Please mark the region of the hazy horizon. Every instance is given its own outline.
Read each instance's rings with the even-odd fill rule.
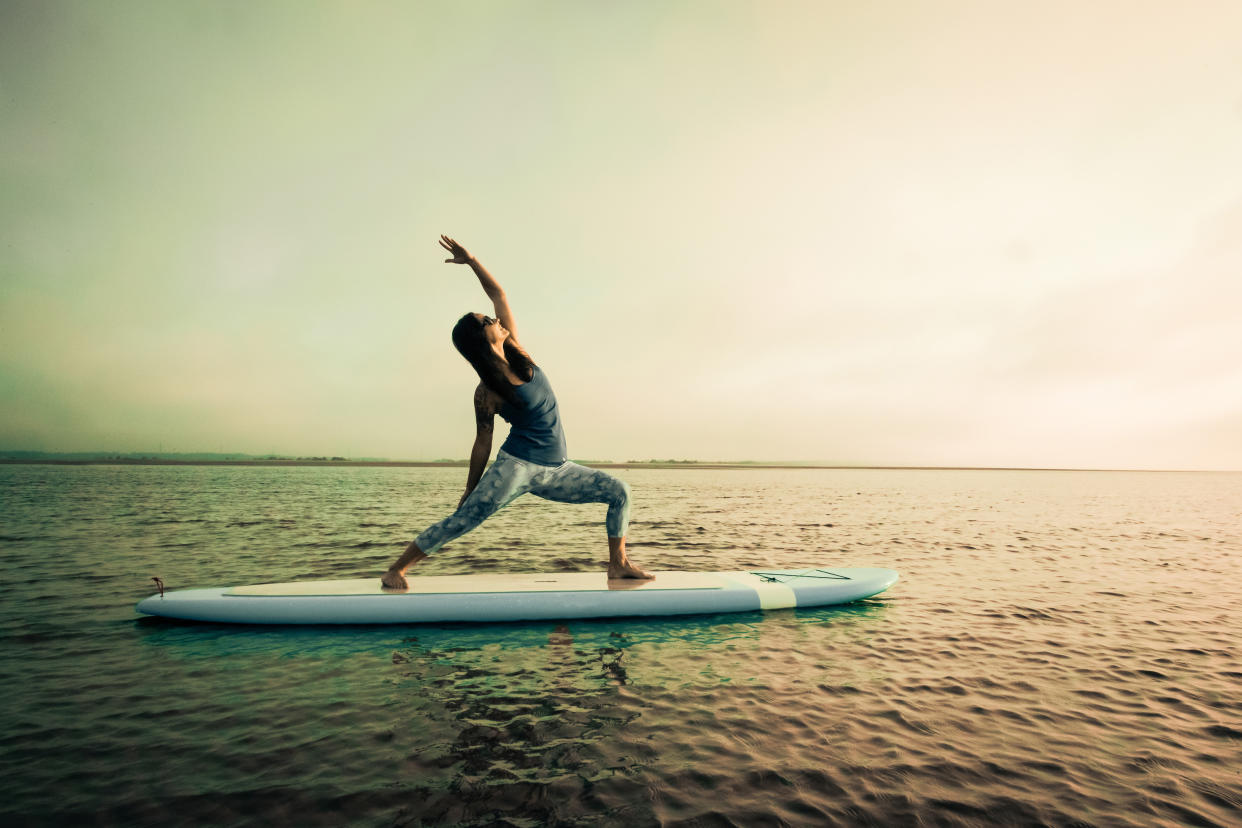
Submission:
[[[8,449],[0,447],[0,462],[23,462],[18,454],[43,455],[52,462],[69,457],[71,462],[106,462],[113,458],[136,462],[145,459],[164,461],[177,460],[188,463],[203,462],[261,462],[266,461],[320,463],[338,461],[344,463],[442,464],[469,465],[469,457],[405,457],[318,455],[303,453],[271,453],[257,454],[223,451],[185,451],[143,450],[131,451],[89,450],[69,452],[50,452],[39,450]],[[668,465],[693,467],[710,466],[753,466],[757,468],[825,468],[847,470],[893,470],[1098,472],[1242,474],[1242,469],[1213,469],[1072,467],[934,466],[906,465],[846,465],[823,460],[773,460],[746,458],[605,458],[573,456],[572,460],[580,463],[623,466]]]
[[[1232,2],[1009,5],[951,1],[943,3],[640,3],[611,7],[544,2],[349,6],[321,3],[6,3],[0,11],[0,217],[0,447],[44,451],[152,451],[419,458],[466,457],[473,435],[473,374],[448,341],[460,313],[491,310],[468,270],[443,264],[436,237],[448,232],[478,256],[509,291],[526,345],[557,388],[573,457],[684,458],[886,466],[1234,470],[1242,461],[1242,6]]]

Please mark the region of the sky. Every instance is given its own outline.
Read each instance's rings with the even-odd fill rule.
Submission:
[[[474,434],[471,372],[448,338],[462,312],[492,310],[468,269],[443,263],[438,234],[453,235],[487,266],[508,292],[523,343],[555,385],[573,458],[789,461],[868,465],[1242,469],[1242,3],[1233,2],[965,2],[391,2],[4,2],[0,23],[0,450],[233,452],[426,459],[467,457]]]

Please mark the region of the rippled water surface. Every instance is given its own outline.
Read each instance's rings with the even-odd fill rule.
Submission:
[[[883,595],[841,608],[650,620],[350,628],[223,627],[141,619],[132,611],[157,574],[172,588],[377,575],[415,533],[456,505],[465,469],[0,466],[0,678],[0,822],[7,824],[226,825],[969,825],[1242,825],[1242,474],[770,470],[637,470],[616,472],[634,487],[631,555],[651,569],[712,569],[849,565],[895,567],[903,579]],[[597,569],[605,559],[602,506],[564,506],[526,497],[428,562],[423,573]]]

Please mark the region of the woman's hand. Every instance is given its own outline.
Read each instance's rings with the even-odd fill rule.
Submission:
[[[439,243],[446,250],[453,254],[452,258],[445,259],[445,263],[466,264],[471,263],[473,259],[465,248],[451,238],[442,234]]]

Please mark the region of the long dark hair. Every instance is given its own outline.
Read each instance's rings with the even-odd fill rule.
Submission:
[[[513,405],[518,405],[518,400],[512,385],[503,372],[500,361],[486,338],[482,322],[472,313],[467,313],[460,318],[452,330],[452,341],[459,352],[472,366],[485,386]],[[525,351],[506,340],[503,345],[505,359],[514,373],[526,382],[531,380],[535,363]]]

